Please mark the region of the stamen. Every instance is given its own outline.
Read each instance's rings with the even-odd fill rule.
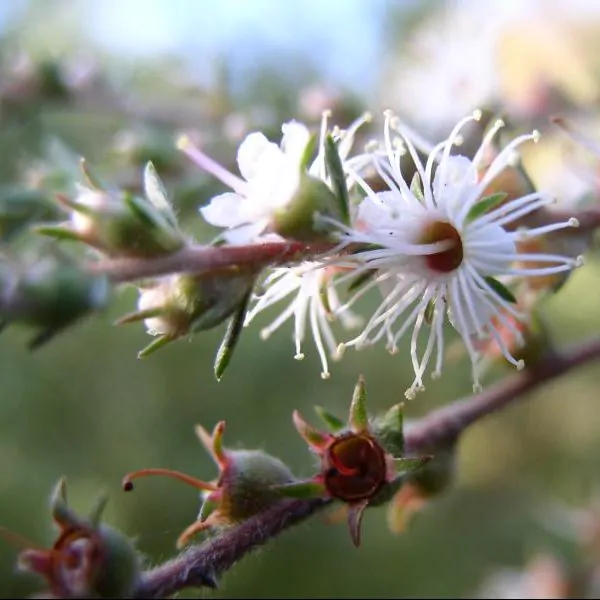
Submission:
[[[194,145],[189,137],[184,135],[179,138],[177,142],[177,148],[184,152],[195,164],[218,179],[237,193],[246,196],[248,192],[248,187],[247,182],[233,174],[211,158]]]
[[[490,184],[504,169],[507,166],[509,157],[519,146],[528,141],[539,139],[539,132],[532,132],[534,133],[519,136],[511,141],[498,155],[492,162],[484,175],[478,183],[476,187],[466,199],[464,204],[457,218],[457,223],[462,224],[466,216],[473,205],[482,195],[485,190]]]
[[[213,484],[200,480],[181,472],[162,468],[152,468],[148,469],[144,469],[132,472],[124,477],[122,483],[124,491],[132,491],[134,487],[133,484],[133,480],[143,477],[150,476],[165,476],[173,478],[183,482],[201,491],[216,491],[217,487]]]

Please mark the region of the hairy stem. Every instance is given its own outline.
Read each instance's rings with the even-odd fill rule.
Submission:
[[[247,554],[294,525],[298,524],[331,503],[323,499],[285,500],[240,525],[200,545],[192,547],[170,561],[145,573],[134,597],[139,598],[166,598],[188,587],[215,587],[217,578]],[[407,451],[418,452],[434,444],[454,439],[469,426],[485,416],[500,410],[522,397],[525,393],[565,373],[573,368],[600,357],[600,337],[566,349],[561,354],[549,354],[535,369],[527,370],[493,386],[479,395],[454,402],[429,414],[406,433]]]
[[[148,259],[139,259],[133,258],[105,260],[90,264],[88,268],[92,273],[107,274],[115,283],[126,282],[178,273],[187,273],[198,274],[208,272],[213,272],[232,267],[256,267],[296,262],[316,256],[334,248],[334,244],[308,244],[301,242],[286,241],[244,245],[229,245],[217,246],[191,245],[169,255]]]

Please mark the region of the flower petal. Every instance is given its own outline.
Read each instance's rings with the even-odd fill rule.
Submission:
[[[285,154],[293,162],[299,165],[310,139],[310,133],[307,127],[303,124],[297,121],[290,121],[282,125],[282,129],[283,135],[281,144],[281,148]]]
[[[223,233],[223,237],[230,245],[243,245],[258,242],[279,241],[281,240],[270,240],[269,237],[261,235],[267,226],[267,222],[261,219],[261,220],[239,226]]]
[[[241,175],[248,181],[254,179],[270,165],[272,161],[278,162],[281,158],[282,154],[281,150],[275,143],[271,142],[261,132],[255,132],[248,135],[241,144],[238,149],[237,158],[238,165]]]
[[[200,208],[200,212],[205,220],[210,224],[217,227],[235,227],[247,222],[244,213],[244,204],[246,200],[244,197],[232,192],[227,192],[214,197],[209,204]]]
[[[482,276],[495,275],[502,272],[509,267],[516,252],[516,246],[510,234],[497,224],[492,223],[479,227],[469,227],[464,239],[463,251],[465,260],[477,260],[477,270]],[[477,247],[478,244],[485,244],[485,247]]]

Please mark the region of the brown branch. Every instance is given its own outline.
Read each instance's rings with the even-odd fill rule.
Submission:
[[[186,588],[203,586],[214,587],[216,579],[247,554],[294,525],[299,524],[331,502],[323,499],[306,500],[285,500],[242,524],[205,543],[191,548],[172,560],[145,573],[134,598],[166,598]],[[600,337],[569,348],[560,354],[551,354],[534,369],[524,371],[476,396],[455,402],[431,413],[406,432],[406,447],[408,452],[420,452],[433,445],[454,439],[469,426],[484,417],[506,407],[529,391],[565,373],[571,369],[600,357]]]
[[[104,260],[88,265],[88,271],[106,274],[116,283],[125,282],[177,273],[190,273],[197,274],[216,271],[230,267],[278,265],[310,258],[334,248],[334,244],[308,244],[301,242],[286,241],[244,245],[227,245],[214,247],[202,245],[188,246],[179,251],[169,255],[148,259],[131,258]]]

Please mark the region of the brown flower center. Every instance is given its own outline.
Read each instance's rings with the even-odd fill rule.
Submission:
[[[442,221],[436,221],[429,224],[420,240],[421,244],[430,244],[449,241],[454,245],[444,251],[424,256],[424,259],[428,268],[441,273],[448,273],[453,271],[459,267],[463,260],[463,246],[460,234],[452,224]]]
[[[323,456],[323,463],[326,487],[330,495],[341,500],[349,502],[371,498],[386,481],[386,465],[384,449],[370,436],[350,433],[335,440]]]

